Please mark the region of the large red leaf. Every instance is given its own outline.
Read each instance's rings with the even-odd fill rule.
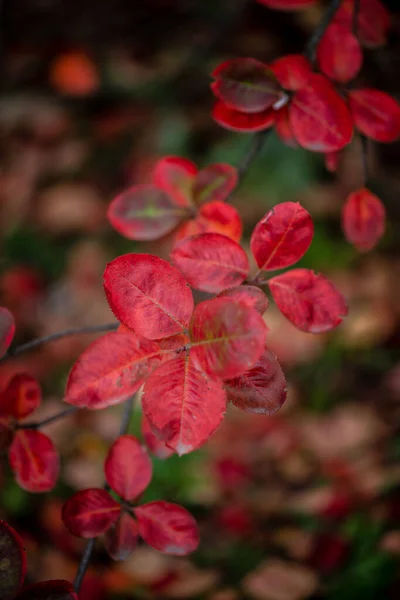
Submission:
[[[184,158],[173,156],[169,156],[161,159],[157,164],[153,172],[153,181],[156,185],[170,196],[179,207],[187,207],[191,205],[192,201],[193,184],[198,171],[196,165],[190,161]]]
[[[41,401],[41,389],[39,383],[30,375],[25,373],[15,374],[5,389],[0,396],[0,411],[5,414],[12,416],[17,419],[22,419],[32,413],[39,405]]]
[[[212,76],[216,81],[211,84],[211,88],[215,96],[221,100],[228,108],[245,113],[259,113],[268,109],[281,102],[284,94],[273,72],[269,66],[253,58],[235,58],[222,63],[213,71]]]
[[[355,125],[359,131],[368,137],[379,142],[392,142],[400,137],[400,106],[398,102],[388,94],[379,90],[373,89],[362,89],[360,90],[354,90],[349,93],[349,104]]]
[[[312,241],[314,229],[311,215],[298,203],[286,202],[274,206],[255,227],[250,240],[251,250],[260,269],[267,271],[287,267],[297,262],[307,251]]]
[[[222,201],[212,201],[201,206],[198,214],[195,219],[191,219],[180,227],[177,233],[176,240],[196,234],[211,232],[223,234],[237,242],[241,239],[243,227],[241,218],[236,208]]]
[[[230,379],[239,375],[254,365],[262,353],[265,345],[267,330],[265,323],[260,314],[254,309],[240,302],[236,302],[228,298],[218,298],[203,302],[197,305],[194,312],[190,328],[192,344],[191,355],[205,372],[218,376],[224,379]]]
[[[133,331],[126,330],[108,333],[92,343],[82,354],[71,370],[67,384],[65,401],[76,406],[92,409],[101,409],[122,402],[135,393],[142,384],[147,376],[160,360],[161,351],[158,343],[137,336]]]
[[[193,200],[198,205],[211,202],[224,201],[235,188],[238,180],[237,170],[229,164],[217,163],[208,166],[200,171],[198,173],[194,182],[193,189]]]
[[[390,25],[390,16],[387,9],[381,0],[360,0],[358,9],[357,30],[357,35],[363,45],[370,47],[377,47],[385,44],[387,40],[387,36]],[[353,23],[353,18],[355,6],[355,0],[342,0],[339,8],[335,15],[334,21],[339,23],[351,30]]]
[[[185,353],[165,363],[153,372],[146,383],[142,400],[143,410],[151,426],[159,437],[180,455],[193,451],[205,443],[221,422],[226,408],[226,396],[220,381],[211,377],[196,369],[190,357]]]
[[[302,54],[290,54],[280,57],[271,64],[271,68],[283,88],[288,90],[295,91],[306,85],[309,77],[312,72],[312,65]]]
[[[247,306],[253,308],[262,315],[264,314],[268,307],[269,301],[266,295],[259,287],[252,285],[242,285],[227,289],[221,292],[217,297],[227,297],[237,302],[243,303]]]
[[[198,548],[199,541],[199,534],[197,524],[192,515],[185,509],[178,505],[162,501],[154,501],[135,508],[134,512],[138,520],[139,533],[145,542],[158,550],[167,554],[178,555],[180,556],[189,554]]]
[[[14,472],[16,480],[20,487],[30,492],[45,492],[50,490],[55,486],[58,476],[60,467],[58,454],[53,443],[49,437],[39,431],[28,429],[21,429],[16,432],[9,450],[9,460],[11,468]]]
[[[0,520],[0,596],[2,600],[13,600],[21,587],[25,578],[26,570],[26,555],[21,538],[18,534],[7,522]]]
[[[332,23],[326,30],[317,48],[317,57],[320,69],[329,78],[340,83],[347,83],[357,76],[361,68],[363,60],[363,54],[357,38],[348,27],[339,23]]]
[[[147,487],[151,481],[152,473],[152,464],[145,448],[134,436],[126,434],[119,437],[110,448],[105,461],[104,469],[107,483],[123,500],[130,502],[140,495]]]
[[[269,415],[277,411],[282,405],[286,398],[287,390],[285,377],[276,356],[266,348],[263,354],[254,367],[236,378],[225,382],[225,387],[228,398],[234,405],[248,413],[252,413]]]
[[[62,520],[70,532],[77,536],[88,539],[96,537],[105,532],[118,518],[121,511],[121,507],[111,496],[106,490],[97,488],[91,488],[77,492],[64,503],[62,510]]]
[[[287,11],[304,9],[317,3],[318,0],[258,0],[258,2],[266,6],[266,7],[278,10],[287,10]]]
[[[19,594],[15,600],[78,600],[78,597],[74,590],[73,586],[70,582],[63,580],[50,580],[48,581],[40,582],[27,587]]]
[[[174,453],[173,449],[168,447],[165,443],[156,436],[151,427],[145,415],[143,413],[141,427],[144,440],[150,452],[160,459],[165,459],[173,455]]]
[[[331,83],[321,75],[311,74],[308,79],[307,85],[297,90],[290,105],[289,113],[291,127],[298,143],[305,148],[317,152],[327,152],[339,150],[350,143],[353,135],[353,120],[347,105],[335,90]]]
[[[121,514],[117,521],[105,532],[104,539],[105,547],[108,553],[113,560],[120,561],[126,560],[136,547],[138,540],[138,529],[136,521],[127,512],[121,512]]]
[[[338,326],[347,314],[347,306],[345,300],[328,279],[307,269],[295,269],[268,280],[271,292],[278,307],[281,311],[295,326],[304,331],[312,333],[320,333],[328,331]]]
[[[247,255],[238,243],[223,235],[216,233],[206,233],[185,238],[176,244],[170,255],[173,261],[183,274],[188,283],[194,288],[211,293],[217,293],[225,289],[241,283],[245,280],[249,272],[249,265]]]
[[[268,109],[257,113],[246,113],[231,109],[226,104],[221,101],[217,101],[213,107],[212,116],[215,121],[221,126],[229,130],[241,132],[253,132],[262,131],[271,127],[272,127],[275,121],[275,115],[276,111],[272,109]]]
[[[8,309],[4,307],[0,307],[0,358],[5,354],[9,347],[13,339],[15,331],[15,326],[14,317]]]
[[[385,208],[380,199],[365,187],[350,194],[347,199],[343,207],[342,214],[342,226],[347,240],[355,246],[359,251],[367,251],[372,249],[378,242],[384,233],[385,227]]]
[[[173,203],[170,197],[162,190],[153,185],[137,185],[116,197],[110,204],[107,215],[110,223],[116,230],[128,239],[146,241],[158,239],[170,232],[183,220],[191,214],[186,209]]]
[[[140,335],[150,339],[157,339],[178,333],[187,327],[193,310],[193,297],[191,291],[183,277],[177,269],[158,257],[146,254],[127,254],[118,257],[107,265],[104,275],[104,287],[109,304],[116,317],[126,326]]]

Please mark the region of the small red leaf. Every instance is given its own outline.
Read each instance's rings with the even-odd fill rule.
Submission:
[[[326,30],[317,48],[317,58],[320,69],[326,76],[335,81],[341,83],[347,83],[357,76],[361,68],[363,60],[363,54],[359,43],[356,37],[349,28],[339,23],[332,23]]]
[[[38,431],[29,429],[21,429],[16,432],[12,443],[9,449],[9,460],[11,468],[14,472],[17,483],[25,490],[36,493],[49,491],[55,486],[59,472],[59,457],[53,443],[48,436]]]
[[[157,438],[157,437],[151,428],[149,423],[145,415],[143,413],[142,422],[142,433],[145,442],[150,452],[160,459],[165,459],[173,455],[174,451],[170,448],[161,440]]]
[[[197,305],[194,312],[190,328],[192,341],[191,356],[205,372],[226,379],[230,379],[239,375],[253,366],[263,352],[267,331],[264,321],[258,312],[240,302],[236,302],[228,298],[219,298],[203,302]]]
[[[146,382],[142,399],[143,410],[151,426],[159,437],[180,455],[193,451],[205,443],[221,422],[226,408],[226,396],[220,381],[207,376],[202,372],[196,369],[191,359],[185,354],[171,360],[156,369]]]
[[[76,406],[92,409],[101,409],[124,401],[137,391],[153,368],[160,362],[161,351],[158,343],[138,337],[133,331],[127,330],[108,333],[92,343],[82,354],[73,367],[68,378],[65,401]]]
[[[338,326],[347,314],[347,308],[345,300],[328,279],[307,269],[295,269],[268,280],[271,292],[278,307],[288,320],[301,330],[312,333],[322,333],[330,330]]]
[[[0,358],[6,353],[13,339],[15,332],[15,325],[14,318],[12,314],[8,309],[4,307],[0,307]]]
[[[329,152],[339,150],[351,142],[353,134],[353,120],[347,105],[335,90],[331,83],[321,75],[313,74],[308,77],[307,85],[301,88],[296,92],[290,105],[289,113],[291,127],[298,143],[305,148],[317,152]]]
[[[217,101],[213,108],[212,115],[213,119],[221,126],[229,130],[241,132],[253,132],[262,131],[273,126],[275,119],[276,110],[268,109],[264,111],[250,114],[231,109],[225,105],[222,101]]]
[[[235,188],[238,180],[237,170],[229,164],[215,163],[199,171],[194,182],[193,189],[193,196],[194,202],[198,205],[211,202],[224,201]]]
[[[390,16],[388,11],[384,4],[379,0],[360,0],[358,9],[357,30],[357,35],[363,45],[373,48],[386,44],[387,36],[390,25]],[[353,27],[353,18],[355,7],[355,0],[342,0],[339,8],[334,17],[334,21],[340,23],[349,30]]]
[[[370,250],[376,245],[384,233],[385,227],[385,208],[380,199],[365,187],[350,194],[347,199],[343,207],[342,214],[342,226],[347,240],[355,246],[358,250],[362,252]]]
[[[290,122],[289,111],[289,105],[286,105],[275,113],[275,130],[280,140],[288,146],[294,148],[299,147],[293,133]]]
[[[135,508],[134,512],[138,520],[139,533],[145,542],[163,553],[182,556],[189,554],[198,548],[199,541],[199,536],[197,524],[192,515],[185,509],[178,505],[162,501],[154,501]]]
[[[314,229],[311,215],[298,203],[286,202],[277,205],[271,209],[255,227],[250,242],[251,250],[259,268],[266,271],[283,268],[294,264],[306,253],[312,241]]]
[[[19,594],[15,600],[78,600],[78,597],[74,590],[73,586],[70,582],[63,580],[50,580],[48,581],[40,582],[27,587]]]
[[[254,309],[262,315],[266,312],[269,303],[268,298],[259,287],[252,285],[240,285],[223,291],[216,297],[226,297],[230,298],[236,302],[244,303],[246,306]]]
[[[24,373],[14,375],[0,397],[0,409],[2,413],[10,415],[17,419],[23,419],[34,411],[39,405],[41,401],[41,389],[39,384],[31,375]]]
[[[21,587],[25,578],[26,570],[26,555],[21,538],[18,534],[7,522],[0,520],[0,596],[2,600],[13,600]]]
[[[241,239],[243,227],[241,218],[236,208],[228,204],[221,201],[214,201],[202,205],[196,218],[189,221],[182,226],[178,231],[176,239],[179,240],[192,235],[196,235],[202,233],[219,233],[228,237],[237,242]]]
[[[185,278],[192,287],[206,292],[215,293],[243,282],[249,274],[249,264],[246,254],[239,244],[227,237],[217,233],[206,233],[186,238],[176,244],[170,255],[173,261],[183,274]]]
[[[138,529],[136,521],[127,512],[122,512],[118,519],[105,533],[104,538],[105,548],[112,559],[116,561],[123,561],[128,558],[136,547],[138,540]]]
[[[151,481],[152,473],[152,464],[146,450],[134,436],[126,434],[119,437],[111,447],[106,457],[104,469],[107,483],[123,500],[130,502],[140,495],[147,487]]]
[[[118,518],[121,511],[121,507],[110,495],[106,490],[94,488],[79,491],[72,496],[64,503],[62,511],[62,519],[65,525],[72,534],[88,539],[96,537],[105,532]]]
[[[158,257],[146,254],[128,254],[118,257],[107,265],[104,275],[104,286],[108,302],[116,317],[127,327],[134,330],[138,334],[150,339],[157,339],[181,332],[188,325],[193,309],[193,299],[191,291],[183,277],[177,269]]]
[[[307,82],[312,71],[312,65],[302,54],[291,54],[279,58],[271,64],[271,68],[283,88],[291,91],[295,91],[307,85]]]
[[[354,90],[349,93],[349,104],[356,128],[367,137],[379,142],[392,142],[400,137],[400,106],[398,102],[388,94],[379,90],[373,89],[363,89],[359,90]]]
[[[225,383],[225,388],[227,392],[228,398],[234,405],[248,413],[264,414],[267,415],[272,414],[280,408],[286,399],[287,390],[285,377],[276,356],[266,348],[264,352],[257,362],[255,366],[238,377]]]
[[[157,164],[153,172],[153,181],[156,185],[170,196],[179,207],[189,207],[192,203],[192,194],[194,181],[198,171],[196,165],[190,161],[181,157],[169,156],[161,159]]]

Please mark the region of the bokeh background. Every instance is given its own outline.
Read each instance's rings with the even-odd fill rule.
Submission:
[[[340,210],[347,194],[362,184],[362,163],[357,139],[344,153],[335,177],[326,171],[322,156],[283,146],[272,133],[232,200],[245,221],[245,248],[253,226],[274,203],[299,200],[311,213],[317,226],[312,246],[300,264],[328,274],[349,300],[350,312],[340,329],[330,334],[315,336],[297,331],[271,304],[266,314],[270,346],[279,358],[290,383],[287,404],[274,417],[248,416],[231,406],[223,425],[203,449],[182,458],[154,459],[154,478],[144,498],[182,502],[198,519],[203,537],[198,551],[187,560],[168,557],[141,545],[126,563],[111,565],[99,543],[80,597],[86,600],[179,598],[217,600],[393,600],[400,597],[400,435],[400,263],[399,144],[369,146],[371,189],[383,199],[388,213],[387,233],[377,249],[361,256],[345,240],[340,227]],[[144,251],[167,257],[172,239],[139,245],[122,238],[107,224],[106,211],[112,197],[133,183],[147,182],[157,159],[168,154],[184,156],[203,166],[216,160],[237,165],[251,143],[251,136],[224,131],[211,120],[210,72],[222,59],[249,55],[267,62],[285,53],[300,52],[322,15],[324,3],[294,14],[268,10],[253,0],[112,0],[3,0],[1,5],[0,82],[0,304],[11,309],[17,320],[16,344],[66,328],[112,322],[102,289],[102,273],[107,261],[125,252]],[[62,501],[77,489],[103,484],[102,461],[119,428],[120,406],[94,413],[80,412],[46,428],[62,454],[62,476],[53,494],[31,495],[16,486],[5,460],[0,467],[0,512],[23,536],[28,553],[30,581],[54,578],[73,579],[84,544],[66,532],[59,517]],[[34,374],[43,386],[45,402],[35,418],[60,411],[65,383],[71,365],[92,338],[86,335],[55,342],[0,366],[0,390],[14,373],[23,370]],[[367,52],[360,82],[388,91],[399,99],[400,25],[398,1],[385,2],[394,17],[387,47]],[[132,431],[140,433],[140,410],[137,406]]]

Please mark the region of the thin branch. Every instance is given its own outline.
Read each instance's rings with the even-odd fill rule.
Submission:
[[[52,416],[41,421],[34,422],[30,422],[16,425],[16,429],[38,429],[46,425],[63,418],[78,411],[80,409],[76,406],[72,406]]]
[[[253,135],[248,149],[242,158],[237,168],[239,179],[240,184],[249,169],[251,164],[256,158],[261,151],[266,140],[272,129],[267,129],[267,130],[259,132]]]
[[[341,0],[331,0],[331,1],[321,21],[309,39],[304,50],[305,57],[309,59],[311,63],[315,64],[316,56],[316,52],[318,45],[326,30],[332,21],[341,3]]]
[[[354,35],[354,36],[358,38],[358,19],[360,10],[361,0],[354,0],[353,14],[352,17],[352,31]]]
[[[361,155],[362,165],[363,175],[362,173],[363,181],[363,185],[365,186],[368,184],[370,177],[368,161],[368,138],[360,133],[361,149]]]

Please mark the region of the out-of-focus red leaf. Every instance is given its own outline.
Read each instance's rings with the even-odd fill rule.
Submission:
[[[294,148],[299,147],[293,133],[290,123],[289,112],[289,105],[286,105],[279,110],[275,112],[275,130],[277,134],[283,143],[290,147]]]
[[[136,547],[138,540],[138,529],[136,521],[127,512],[121,512],[121,514],[117,521],[105,532],[104,538],[105,548],[112,559],[116,561],[123,561],[127,559]]]
[[[317,74],[311,74],[308,79],[307,85],[299,89],[295,93],[289,109],[290,123],[295,137],[298,143],[305,148],[317,152],[329,152],[339,150],[350,143],[353,135],[353,120],[347,105],[335,90],[331,83],[324,76]]]
[[[59,93],[74,96],[86,96],[95,93],[99,85],[99,77],[96,66],[91,58],[86,53],[76,51],[74,52],[67,52],[60,55],[51,63],[49,77],[52,85]]]
[[[161,501],[154,501],[135,508],[134,512],[138,520],[139,533],[145,542],[158,550],[167,554],[178,555],[180,556],[189,554],[198,548],[199,541],[199,536],[197,524],[192,515],[185,509],[178,505]]]
[[[379,0],[360,0],[358,12],[357,27],[357,35],[362,44],[368,47],[374,48],[385,44],[387,40],[387,36],[390,25],[390,16],[388,11],[384,4]],[[334,17],[334,22],[340,23],[349,30],[352,29],[355,0],[342,0],[339,8]]]
[[[219,233],[239,242],[242,235],[243,226],[241,218],[236,208],[222,201],[213,201],[202,205],[196,218],[189,221],[182,225],[177,232],[176,239],[179,240],[192,235],[196,235],[202,233]]]
[[[398,102],[388,94],[379,90],[373,89],[354,90],[349,92],[349,104],[356,128],[367,137],[379,142],[392,142],[400,137],[400,106]]]
[[[7,522],[0,520],[0,596],[2,600],[13,600],[23,584],[26,572],[26,555],[21,538],[18,534]]]
[[[39,431],[28,429],[20,429],[15,433],[12,444],[9,449],[9,460],[11,468],[14,472],[16,480],[20,487],[30,492],[45,492],[50,490],[55,486],[59,472],[59,457],[53,443],[48,436]]]
[[[27,587],[19,594],[15,600],[78,600],[78,596],[76,594],[73,586],[70,582],[63,580],[50,580],[48,581],[40,582]]]
[[[264,349],[267,331],[264,321],[258,312],[240,302],[236,302],[229,298],[219,298],[200,303],[196,306],[190,326],[192,344],[191,355],[205,372],[226,379],[230,379],[239,375],[253,366],[261,355]]]
[[[341,154],[340,152],[330,152],[325,154],[324,158],[325,166],[328,171],[333,173],[336,172],[338,167]]]
[[[287,390],[285,377],[276,356],[270,350],[266,349],[254,367],[236,378],[225,382],[225,387],[228,398],[234,405],[248,413],[264,414],[268,415],[277,411],[282,405],[286,398]]]
[[[15,332],[15,325],[14,318],[12,314],[8,309],[4,307],[0,307],[0,357],[2,357],[7,351],[13,339]]]
[[[228,107],[221,101],[217,101],[214,106],[212,112],[213,119],[221,126],[229,130],[241,132],[253,132],[262,131],[273,126],[275,119],[276,110],[268,109],[258,113],[253,113],[251,114],[237,111]]]
[[[107,265],[104,275],[104,286],[108,302],[116,317],[126,326],[140,335],[150,339],[157,339],[178,333],[187,327],[193,310],[194,301],[191,291],[183,277],[177,269],[158,257],[146,254],[127,254],[118,257]]]
[[[105,532],[118,518],[121,511],[121,507],[110,495],[106,490],[95,488],[91,488],[77,492],[64,503],[62,511],[62,519],[65,525],[72,534],[88,539],[96,537]]]
[[[150,425],[145,415],[143,413],[142,422],[142,433],[146,444],[150,452],[160,459],[164,459],[169,457],[173,455],[174,451],[170,448],[161,440],[157,438]]]
[[[193,200],[198,205],[202,205],[211,202],[223,202],[235,188],[238,180],[237,170],[229,164],[216,163],[206,167],[198,172],[193,185]]]
[[[110,448],[105,461],[104,469],[107,483],[123,500],[130,502],[140,495],[147,487],[151,481],[152,473],[152,464],[145,448],[134,436],[126,434],[119,437]]]
[[[71,370],[67,384],[65,401],[76,406],[85,407],[92,409],[101,409],[122,402],[136,392],[152,369],[160,362],[161,351],[158,343],[139,337],[132,331],[127,330],[108,333],[92,343],[82,354]]]
[[[262,315],[266,312],[269,303],[268,298],[259,287],[252,285],[242,285],[227,289],[221,292],[217,297],[227,297],[233,299],[234,301],[243,303],[247,306],[253,308]]]
[[[335,81],[341,83],[347,83],[357,76],[361,68],[363,60],[363,54],[358,40],[349,28],[339,23],[332,23],[326,30],[317,48],[317,58],[320,69],[326,76]]]
[[[212,76],[216,81],[211,84],[211,88],[215,96],[221,100],[228,108],[245,113],[259,113],[271,108],[276,104],[282,101],[283,92],[273,72],[269,66],[255,59],[246,57],[231,59],[221,64],[213,71]]]
[[[347,240],[355,246],[360,251],[367,251],[372,249],[378,242],[384,233],[385,227],[385,219],[386,215],[384,206],[380,199],[366,188],[362,188],[349,195],[342,209],[342,227]]]
[[[116,197],[110,204],[107,215],[110,223],[118,232],[129,239],[143,241],[156,240],[169,233],[183,220],[191,215],[185,207],[177,206],[164,191],[150,184],[134,186]]]
[[[338,326],[347,314],[347,306],[343,297],[336,289],[331,282],[322,275],[307,269],[295,269],[269,279],[269,285],[271,292],[278,307],[288,320],[301,330],[312,333],[322,333],[330,330]]]
[[[193,185],[198,171],[196,165],[190,161],[184,158],[173,156],[165,157],[158,161],[153,172],[153,181],[156,185],[170,196],[179,207],[187,207],[191,205],[192,199]]]
[[[41,389],[39,383],[31,375],[24,373],[14,375],[0,396],[0,412],[10,415],[17,419],[23,419],[34,411],[39,405],[41,401]]]
[[[226,395],[219,380],[208,376],[196,369],[189,356],[185,354],[177,357],[165,363],[155,371],[146,382],[142,399],[143,410],[150,425],[161,439],[179,455],[183,455],[196,449],[205,443],[221,422],[226,408]]]
[[[303,256],[310,246],[313,236],[314,229],[311,216],[299,203],[289,202],[284,202],[273,207],[256,225],[252,234],[250,244],[252,252],[259,268],[266,271],[283,268],[294,264]]]
[[[290,54],[279,58],[271,64],[271,68],[283,88],[291,91],[295,91],[305,86],[312,71],[312,65],[302,54]]]
[[[170,255],[172,260],[182,273],[190,285],[197,289],[211,293],[217,293],[225,289],[241,283],[245,280],[249,272],[249,265],[247,255],[238,243],[223,235],[216,233],[206,233],[185,238],[176,244]]]

